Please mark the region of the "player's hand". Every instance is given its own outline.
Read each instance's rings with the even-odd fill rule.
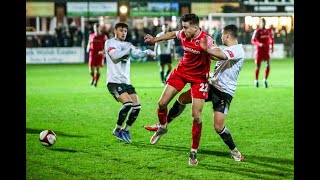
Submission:
[[[271,47],[271,53],[275,52],[274,51],[274,47]]]
[[[204,37],[200,39],[200,47],[205,51],[207,51],[208,48],[207,43],[208,41],[206,37]]]
[[[144,38],[144,42],[147,43],[154,43],[154,38],[153,40],[154,37],[149,34],[146,34]]]
[[[144,51],[145,53],[153,58],[157,57],[156,56],[155,52],[149,49],[148,49]]]
[[[100,55],[104,54],[104,50],[102,50],[97,53]]]
[[[177,60],[177,54],[175,52],[173,55],[173,59],[176,60]]]
[[[214,42],[213,38],[210,37],[210,36],[207,36],[203,37],[200,41],[200,45],[203,50],[206,51],[209,49],[213,49],[218,47]]]
[[[262,42],[261,44],[260,42],[259,47],[263,47],[264,46]]]

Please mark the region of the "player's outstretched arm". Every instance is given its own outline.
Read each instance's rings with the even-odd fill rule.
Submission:
[[[149,34],[145,35],[144,40],[145,43],[149,43],[151,44],[161,41],[165,40],[172,39],[176,38],[176,31],[171,31],[173,32],[169,32],[162,35],[158,37],[154,37]]]
[[[131,48],[131,54],[135,57],[142,58],[148,56],[150,56],[154,58],[155,56],[155,52],[150,49],[145,50],[143,51],[140,49],[132,45]]]

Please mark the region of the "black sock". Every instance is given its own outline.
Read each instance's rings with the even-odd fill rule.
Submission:
[[[167,69],[164,77],[165,79],[166,80],[171,70],[169,69]]]
[[[117,125],[122,126],[122,125],[126,118],[132,106],[132,102],[126,102],[128,103],[124,103],[119,112],[118,115]]]
[[[167,122],[169,123],[175,118],[179,116],[184,110],[186,106],[185,104],[181,104],[178,100],[176,100],[172,107],[171,107],[167,116]]]
[[[218,133],[224,142],[229,148],[231,150],[232,150],[236,147],[231,134],[229,130],[228,130],[225,126],[221,132],[218,132]]]
[[[129,115],[128,121],[126,123],[127,125],[132,126],[133,122],[134,123],[138,116],[141,108],[141,105],[135,105],[137,106],[132,106],[132,110]]]
[[[164,82],[164,72],[162,71],[160,71],[161,82]]]

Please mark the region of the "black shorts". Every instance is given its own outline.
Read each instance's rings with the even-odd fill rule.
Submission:
[[[109,91],[114,98],[118,101],[118,97],[123,93],[127,92],[129,94],[137,94],[134,87],[131,85],[126,84],[122,83],[123,84],[117,83],[108,83],[107,86]]]
[[[216,111],[221,112],[227,115],[231,102],[233,97],[230,94],[222,92],[217,89],[211,85],[210,84],[209,89],[208,98],[204,101],[206,102],[210,101],[212,102],[212,106],[215,112]]]
[[[170,54],[160,54],[158,57],[158,61],[160,65],[168,64],[172,64],[172,58]]]

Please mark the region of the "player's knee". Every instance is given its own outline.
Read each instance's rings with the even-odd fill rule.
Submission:
[[[161,109],[165,109],[167,106],[168,105],[161,101],[158,102],[158,107]]]
[[[218,123],[214,123],[213,127],[218,134],[219,134],[223,131],[225,126]]]
[[[197,123],[197,124],[201,123],[201,119],[200,116],[196,116],[192,115],[193,117],[193,123]]]
[[[133,103],[131,102],[128,102],[124,103],[120,110],[121,113],[128,113],[133,105]]]
[[[185,92],[179,95],[178,100],[181,104],[188,104],[192,102],[192,100],[191,95],[189,91]]]
[[[178,100],[180,103],[181,104],[188,104],[192,102],[192,99],[188,97],[183,96],[179,96]]]

